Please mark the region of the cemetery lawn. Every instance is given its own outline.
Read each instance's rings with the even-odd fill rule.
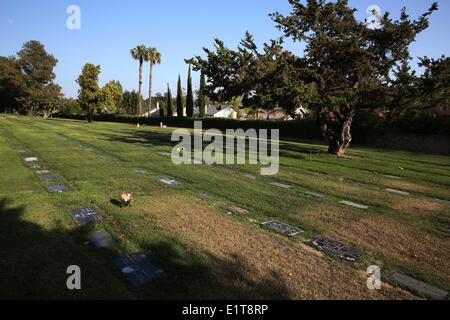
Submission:
[[[414,299],[422,296],[388,284],[388,275],[395,270],[445,290],[450,290],[450,204],[450,157],[352,146],[344,158],[328,157],[325,146],[284,140],[280,148],[280,170],[277,176],[260,176],[258,165],[173,165],[169,156],[160,153],[172,151],[171,130],[114,123],[94,123],[57,119],[48,120],[1,115],[0,123],[0,298],[115,299],[260,299]],[[142,251],[165,272],[161,277],[136,289],[128,284],[125,277],[112,263],[118,255]],[[307,242],[320,236],[326,236],[365,254],[358,262],[352,264],[313,249]],[[69,215],[72,208],[93,207],[102,218],[100,222],[81,227]],[[91,230],[105,230],[118,242],[108,249],[94,249],[85,238]],[[306,231],[292,238],[286,237],[260,224],[275,219]],[[366,286],[366,267],[376,264],[382,268],[382,290],[368,290]],[[68,290],[66,268],[71,265],[79,265],[82,272],[82,290]],[[121,191],[132,192],[134,199],[133,207],[120,209],[114,202]],[[35,170],[48,169],[58,180],[49,182],[41,181]],[[30,169],[22,159],[23,155],[38,157],[41,169]],[[69,189],[62,193],[49,193],[47,185],[63,184]],[[232,205],[248,210],[247,214],[229,214],[225,207]],[[159,179],[168,176],[180,182],[176,187],[163,184]],[[344,200],[364,205],[369,209],[360,209],[340,204]],[[306,197],[307,190],[323,194],[324,198]],[[288,189],[272,186],[271,181],[293,186]],[[199,192],[214,196],[210,201],[198,197]],[[389,192],[386,188],[409,192],[405,195]],[[244,174],[257,176],[256,181]]]

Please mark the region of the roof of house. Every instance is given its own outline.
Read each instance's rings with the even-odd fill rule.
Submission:
[[[208,116],[212,116],[225,109],[227,109],[231,107],[228,105],[209,105],[211,106],[207,106],[207,110],[206,115]],[[199,114],[199,108],[197,107],[194,108],[194,113],[195,115]]]

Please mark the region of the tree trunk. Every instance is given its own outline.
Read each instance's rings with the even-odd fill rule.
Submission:
[[[139,68],[139,79],[138,96],[138,108],[139,116],[143,115],[142,114],[142,98],[141,100],[142,92],[142,82],[143,84],[142,77],[142,71],[143,61],[141,58]]]
[[[152,74],[153,64],[150,60],[150,67],[149,84],[149,104],[148,113],[148,117],[150,117],[150,113],[152,108]]]
[[[329,116],[326,115],[326,112],[318,112],[318,121],[320,125],[322,133],[328,143],[328,154],[331,154],[339,156],[343,156],[346,150],[349,146],[352,140],[351,131],[351,127],[353,119],[354,113],[353,111],[349,111],[345,113],[340,115],[341,118],[339,120],[333,119],[333,127]]]
[[[91,111],[88,111],[87,115],[88,117],[88,122],[91,123],[92,123],[93,119],[93,115]]]

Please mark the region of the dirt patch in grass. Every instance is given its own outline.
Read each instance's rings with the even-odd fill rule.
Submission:
[[[256,298],[269,298],[257,294],[264,291],[264,286],[268,283],[276,283],[283,288],[284,295],[270,298],[313,299],[392,299],[396,298],[411,299],[413,296],[399,289],[387,288],[380,291],[368,290],[366,286],[366,280],[359,272],[343,262],[335,261],[313,251],[303,243],[291,241],[268,232],[255,225],[251,225],[233,218],[212,208],[206,207],[192,201],[174,193],[169,192],[159,197],[156,202],[154,198],[144,199],[139,209],[154,217],[159,228],[193,242],[200,246],[201,250],[214,257],[213,261],[228,261],[234,265],[240,265],[240,276],[236,276],[236,270],[231,272],[220,265],[212,267],[218,279],[225,285],[233,284],[247,289],[247,297]]]
[[[328,231],[327,235],[338,239],[347,243],[355,244],[374,254],[381,255],[389,259],[406,265],[413,269],[417,269],[421,271],[438,277],[447,282],[447,286],[450,282],[450,239],[447,237],[439,237],[420,230],[392,218],[380,216],[369,216],[358,221],[338,226]]]

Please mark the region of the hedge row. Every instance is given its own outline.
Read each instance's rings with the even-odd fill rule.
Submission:
[[[319,127],[314,119],[306,119],[291,121],[277,121],[251,120],[241,121],[232,119],[214,118],[194,119],[196,118],[160,117],[156,117],[146,118],[126,115],[104,114],[94,115],[94,121],[117,122],[135,124],[159,126],[161,122],[170,127],[193,128],[195,120],[202,120],[203,129],[215,128],[223,131],[227,129],[236,129],[240,128],[246,130],[250,128],[259,129],[280,129],[280,137],[310,140],[323,140]],[[450,135],[450,117],[446,116],[436,117],[404,118],[397,118],[393,120],[382,120],[371,114],[359,114],[354,120],[352,128],[353,142],[359,144],[368,145],[388,134],[431,134]],[[86,119],[85,115],[73,114],[61,114],[56,117],[81,120]]]

